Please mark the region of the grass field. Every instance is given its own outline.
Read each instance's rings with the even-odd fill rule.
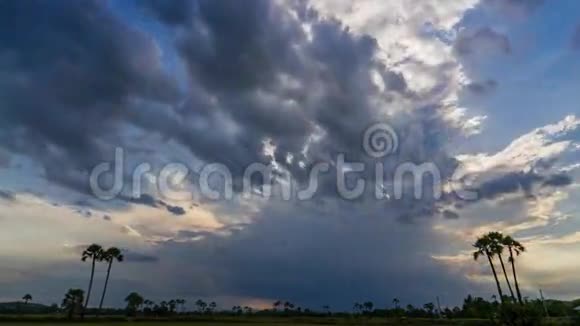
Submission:
[[[283,317],[279,318],[255,316],[251,317],[231,317],[223,316],[210,320],[206,319],[180,320],[159,320],[155,321],[145,320],[130,321],[104,320],[86,319],[84,323],[76,322],[71,322],[65,319],[51,319],[34,316],[21,317],[11,316],[15,319],[0,318],[0,326],[55,326],[59,325],[78,326],[180,326],[295,326],[348,325],[353,326],[398,325],[420,326],[425,325],[449,325],[480,326],[493,325],[489,320],[477,319],[435,319],[407,318],[400,319],[375,317],[371,318],[331,317]],[[546,326],[559,325],[578,325],[578,323],[568,318],[552,318],[541,323]]]
[[[274,318],[270,317],[217,317],[213,320],[202,319],[198,320],[171,320],[149,321],[142,320],[138,321],[124,321],[112,320],[106,321],[102,320],[88,319],[83,323],[75,322],[70,322],[65,320],[38,318],[25,319],[20,318],[0,320],[1,326],[51,326],[64,325],[75,326],[88,325],[99,326],[103,325],[112,326],[129,326],[133,325],[152,326],[171,326],[175,325],[186,326],[190,325],[195,326],[278,326],[290,326],[294,325],[305,326],[338,325],[370,325],[458,325],[477,326],[490,325],[486,320],[455,320],[433,319],[390,319],[377,317],[371,318],[325,317],[299,317],[295,318],[291,317]]]
[[[109,326],[125,326],[132,325],[155,326],[173,326],[175,325],[186,326],[190,325],[195,326],[230,326],[234,325],[239,326],[245,326],[268,325],[263,323],[235,323],[225,322],[227,323],[219,322],[140,322],[106,323],[59,323],[51,323],[39,322],[29,323],[16,322],[12,323],[2,323],[2,325],[11,326],[37,326],[41,325],[48,326],[67,325],[72,326],[85,326],[89,325],[98,326],[104,325]],[[321,324],[298,324],[304,326],[310,326],[319,325]],[[284,323],[276,325],[299,325],[297,324],[293,324]]]
[[[159,321],[115,322],[104,322],[90,321],[83,323],[70,322],[48,321],[22,322],[24,321],[6,322],[1,322],[2,326],[36,326],[40,325],[47,326],[67,325],[72,326],[90,325],[99,326],[103,325],[112,326],[142,325],[145,326],[186,326],[190,325],[195,326],[264,326],[269,325],[290,326],[294,325],[305,326],[338,325],[402,325],[460,325],[477,326],[489,325],[488,322],[481,320],[443,320],[415,319],[401,320],[377,318],[369,320],[367,319],[327,319],[322,318],[314,320],[269,319],[241,320],[191,321]]]
[[[3,326],[36,326],[40,325],[49,326],[65,325],[74,326],[84,326],[88,325],[101,326],[123,326],[132,325],[155,326],[189,326],[187,325],[196,326],[259,326],[270,325],[291,326],[295,325],[300,326],[342,325],[488,325],[485,323],[462,322],[458,321],[454,322],[437,323],[437,322],[420,321],[412,320],[414,321],[396,322],[397,321],[387,322],[383,321],[379,323],[372,322],[358,321],[335,323],[301,323],[289,321],[285,322],[278,322],[273,324],[260,322],[238,322],[234,323],[230,322],[142,322],[106,323],[64,323],[60,322],[54,323],[37,322],[31,323],[16,322],[2,323]]]

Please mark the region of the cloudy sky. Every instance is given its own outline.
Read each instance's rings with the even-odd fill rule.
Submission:
[[[92,242],[123,248],[127,260],[114,268],[108,305],[120,305],[127,292],[136,291],[153,300],[176,298],[216,300],[225,308],[238,304],[260,307],[282,298],[315,309],[325,305],[348,310],[354,301],[371,300],[384,307],[395,297],[406,303],[425,303],[439,296],[443,305],[457,304],[469,293],[489,298],[495,291],[486,263],[471,261],[471,244],[477,236],[494,229],[515,236],[529,251],[517,261],[524,294],[535,298],[540,287],[548,297],[566,299],[580,296],[580,181],[580,2],[572,0],[369,0],[352,2],[347,0],[37,1],[1,1],[0,7],[0,300],[14,300],[29,292],[41,303],[59,302],[67,288],[86,286],[90,266],[79,261],[79,250]],[[318,178],[316,191],[308,199],[285,198],[275,191],[267,198],[265,178],[246,178],[244,172],[254,163],[269,164],[274,172],[273,183],[306,189],[313,169],[326,162],[329,171]],[[393,177],[400,166],[427,163],[438,168],[441,197],[427,181],[416,200],[412,181],[398,184]],[[372,156],[364,145],[365,130],[379,123],[389,126],[391,151],[380,157]],[[110,198],[97,197],[91,175],[106,162],[120,170],[97,178],[98,188],[122,187]],[[357,179],[367,182],[363,194],[350,200],[337,190],[337,175],[348,172],[347,188],[353,188]],[[218,165],[232,176],[233,192],[228,198],[220,174],[204,179],[204,170]],[[217,199],[205,194],[203,180],[222,197]],[[99,265],[97,279],[100,285],[106,267]],[[242,191],[245,180],[252,189],[252,197]],[[476,194],[470,199],[460,195],[457,189]],[[365,171],[354,173],[356,162],[361,163]],[[134,177],[148,163],[148,173]],[[384,182],[377,182],[376,170],[382,172]],[[113,165],[122,153],[123,165]],[[343,154],[348,164],[336,163]],[[402,198],[392,197],[402,187]]]

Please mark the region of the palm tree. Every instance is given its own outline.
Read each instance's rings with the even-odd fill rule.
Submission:
[[[435,305],[431,302],[424,304],[423,307],[427,312],[430,316],[432,316],[434,315]]]
[[[81,260],[84,262],[88,259],[91,259],[92,263],[90,279],[87,294],[85,303],[81,313],[81,317],[85,316],[84,315],[84,311],[87,309],[91,293],[94,278],[95,266],[96,262],[102,260],[103,251],[102,246],[96,244],[92,244],[83,251]]]
[[[491,240],[486,235],[482,237],[478,238],[473,246],[477,249],[473,254],[474,260],[478,260],[479,256],[487,256],[488,260],[493,273],[497,288],[500,299],[503,303],[503,295],[499,280],[498,279],[496,271],[492,260],[493,256],[491,245]]]
[[[394,298],[392,301],[395,307],[395,309],[398,309],[399,308],[400,300],[398,298]]]
[[[99,306],[98,313],[102,308],[107,288],[111,270],[112,265],[115,260],[121,263],[124,259],[124,256],[122,255],[121,250],[115,247],[111,247],[102,253],[102,260],[108,263],[107,273],[103,290]]]
[[[208,306],[208,310],[210,314],[214,312],[217,307],[217,303],[212,301]]]
[[[61,305],[64,310],[67,311],[68,318],[71,320],[75,312],[81,312],[82,315],[83,305],[82,307],[83,301],[84,291],[81,289],[69,289],[64,298]]]
[[[357,302],[355,302],[353,306],[353,309],[355,313],[362,312],[363,306],[363,305]]]
[[[291,302],[287,301],[285,303],[284,301],[283,307],[284,305],[284,310],[287,314],[292,308],[293,310],[294,305]]]
[[[278,307],[282,305],[282,302],[279,300],[273,303],[273,308],[274,312],[276,312]]]
[[[374,305],[374,303],[370,301],[366,301],[368,302],[364,302],[363,305],[364,311],[369,314],[373,311]]]
[[[510,236],[503,237],[502,243],[508,248],[510,256],[508,261],[511,263],[512,267],[513,276],[517,294],[519,303],[523,305],[523,302],[517,278],[516,270],[515,265],[514,252],[518,256],[525,251],[525,247],[519,242],[515,240]]]
[[[196,301],[195,304],[198,308],[199,313],[204,313],[206,309],[207,305],[207,303],[200,299]]]
[[[517,301],[516,300],[515,296],[510,283],[505,267],[502,256],[504,248],[503,242],[504,238],[503,234],[499,232],[491,232],[487,235],[491,241],[491,247],[494,254],[498,256],[506,282],[512,298],[513,302]]]
[[[33,298],[32,297],[30,294],[27,294],[23,296],[22,300],[23,300],[25,304],[28,304],[28,302],[32,301]]]

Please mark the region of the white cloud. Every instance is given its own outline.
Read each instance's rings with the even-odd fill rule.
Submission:
[[[454,54],[452,44],[458,29],[457,25],[467,11],[475,7],[480,0],[439,1],[435,0],[421,1],[396,1],[366,0],[353,2],[348,0],[317,0],[312,3],[323,13],[341,20],[354,31],[363,34],[367,34],[377,39],[382,52],[379,56],[389,68],[401,73],[405,78],[410,89],[419,94],[425,106],[443,103],[446,120],[454,126],[465,131],[466,136],[478,133],[485,116],[472,116],[458,105],[459,93],[470,81],[466,75],[462,64]],[[419,109],[421,104],[414,103],[410,110]]]

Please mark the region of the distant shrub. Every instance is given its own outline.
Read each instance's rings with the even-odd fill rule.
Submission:
[[[538,326],[542,325],[543,317],[544,313],[540,305],[532,303],[527,303],[523,305],[515,303],[506,303],[501,305],[499,313],[499,325],[518,326]]]

